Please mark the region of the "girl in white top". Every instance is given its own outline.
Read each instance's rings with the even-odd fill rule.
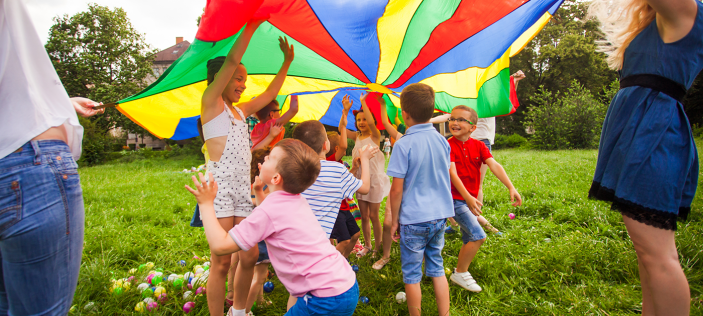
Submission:
[[[253,20],[248,23],[243,32],[236,41],[226,58],[219,57],[208,61],[208,86],[204,92],[201,105],[201,117],[203,124],[203,132],[210,159],[207,170],[212,172],[220,186],[215,203],[216,214],[222,227],[228,231],[248,216],[253,209],[250,197],[251,190],[249,172],[251,157],[248,128],[245,119],[271,102],[278,95],[294,56],[293,46],[288,44],[287,39],[279,38],[280,47],[284,55],[283,65],[265,92],[250,101],[237,104],[246,87],[247,72],[245,66],[240,63],[243,55],[254,32],[264,20]],[[225,297],[225,282],[231,261],[231,255],[219,256],[212,252],[211,259],[211,272],[207,285],[207,297],[210,314],[221,315]],[[246,302],[259,249],[254,247],[248,251],[239,253],[239,261],[234,279],[234,291],[233,304],[235,315],[245,315]]]

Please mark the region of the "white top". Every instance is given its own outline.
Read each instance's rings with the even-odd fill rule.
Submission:
[[[64,126],[67,134],[67,143],[75,159],[80,159],[83,131],[74,108],[25,9],[23,0],[0,0],[0,117],[3,121],[0,125],[0,158],[4,158],[27,142],[54,126]]]
[[[308,202],[323,230],[329,238],[333,228],[343,199],[349,198],[353,198],[354,193],[361,187],[362,181],[353,176],[343,164],[333,161],[321,160],[321,170],[314,184],[302,193]]]
[[[488,139],[491,145],[495,144],[494,143],[495,135],[495,117],[491,117],[487,118],[479,118],[477,122],[477,127],[475,131],[471,133],[470,137],[477,140]]]
[[[225,103],[224,107],[223,112],[213,119],[202,125],[203,138],[206,141],[212,138],[223,136],[227,136],[232,123],[229,117],[227,105]]]

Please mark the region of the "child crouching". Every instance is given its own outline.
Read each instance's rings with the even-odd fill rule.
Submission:
[[[260,181],[267,185],[271,193],[265,197],[261,185],[255,185],[255,193],[258,201],[263,201],[248,218],[227,232],[218,224],[214,211],[213,202],[217,192],[217,185],[209,174],[209,182],[200,174],[200,182],[193,178],[196,189],[185,186],[198,200],[207,239],[213,253],[223,255],[249,249],[256,246],[259,241],[266,241],[271,262],[281,282],[292,295],[301,298],[285,315],[307,315],[313,313],[317,315],[352,315],[356,307],[359,295],[355,274],[347,262],[329,242],[306,200],[299,194],[314,183],[320,171],[320,161],[318,155],[301,141],[284,139],[275,146],[260,168]]]

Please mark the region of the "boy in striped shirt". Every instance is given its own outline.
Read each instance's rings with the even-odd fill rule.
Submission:
[[[325,128],[319,121],[306,121],[294,127],[293,138],[301,141],[318,153],[321,163],[321,170],[314,184],[302,193],[329,239],[336,220],[342,200],[346,198],[352,198],[355,192],[367,194],[370,188],[369,161],[378,151],[377,147],[362,148],[361,157],[362,172],[361,179],[357,179],[347,170],[345,166],[337,162],[326,160],[326,154],[330,149],[330,145]]]

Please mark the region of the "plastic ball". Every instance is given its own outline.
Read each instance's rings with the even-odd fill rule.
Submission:
[[[126,278],[126,281],[129,285],[129,283],[133,282],[134,278],[135,280],[134,276],[128,276],[130,277]]]
[[[134,310],[138,312],[144,312],[146,309],[146,304],[144,302],[141,302],[137,303]]]
[[[146,269],[146,264],[141,264],[138,268],[139,272],[140,271],[144,269]]]
[[[178,275],[174,274],[170,274],[167,279],[168,282],[172,282],[176,280],[178,277]]]
[[[180,260],[179,262],[178,260],[178,265],[183,267],[186,266],[186,261],[184,260]]]
[[[183,279],[178,278],[173,281],[173,284],[174,288],[179,289],[181,289],[183,285]]]
[[[153,290],[150,288],[148,288],[142,291],[142,297],[143,297],[147,298],[152,296],[153,294]]]
[[[515,219],[516,215],[513,213],[509,213],[508,215],[511,220]]]
[[[197,260],[201,260],[200,259],[196,254],[195,256],[194,254],[193,259]]]
[[[205,288],[201,286],[202,287],[198,287],[196,291],[196,295],[203,294],[205,292]]]
[[[158,303],[156,302],[152,302],[148,304],[147,305],[147,310],[150,311],[154,311],[158,310]]]
[[[146,264],[146,268],[148,269],[152,269],[154,267],[154,263],[152,262],[147,262]]]
[[[205,272],[209,271],[210,267],[209,264],[208,266],[204,266],[203,268],[205,271]]]
[[[122,287],[118,287],[111,289],[112,294],[118,296],[122,294],[123,294],[124,290]]]
[[[192,272],[188,272],[186,273],[185,273],[183,277],[185,277],[183,278],[190,281],[191,278],[195,276],[194,275]]]
[[[72,305],[70,309],[69,308],[69,313],[72,313],[76,312],[77,308],[76,310],[76,305]]]
[[[144,299],[143,300],[142,302],[146,303],[144,304],[149,304],[155,302],[152,298],[149,297]]]
[[[197,274],[201,274],[205,272],[206,271],[202,268],[198,268],[195,272]]]
[[[368,297],[364,296],[360,296],[359,299],[360,302],[364,304],[369,304],[369,300],[370,301]]]
[[[156,272],[163,273],[163,269],[162,268],[158,268],[157,267]]]
[[[191,283],[188,283],[187,287],[189,288],[187,289],[193,289],[193,287]]]
[[[154,273],[155,277],[161,277],[163,276],[163,272],[160,272],[158,271]]]
[[[160,277],[155,277],[157,276],[153,277],[150,281],[151,284],[153,285],[157,285],[163,281],[164,280]]]
[[[149,284],[145,283],[142,283],[138,285],[137,288],[138,291],[142,291],[148,288],[149,288]]]
[[[199,269],[202,269],[202,266],[201,265],[197,265],[193,267],[193,272],[197,274],[199,272],[195,272]]]
[[[158,301],[163,303],[167,301],[168,299],[168,295],[165,293],[163,293],[158,296]]]
[[[211,266],[209,265],[212,264],[208,261],[204,263],[203,262],[203,267]]]
[[[165,294],[166,293],[166,289],[164,287],[158,286],[160,287],[156,287],[156,289],[154,291],[154,295],[155,297],[159,297],[161,294]]]
[[[359,266],[355,264],[351,265],[352,270],[356,273],[360,272],[359,271]]]
[[[192,291],[186,291],[183,295],[183,299],[186,300],[188,300],[192,298],[193,296]]]
[[[155,277],[153,276],[155,275],[151,274],[147,276],[145,280],[146,280],[147,283],[151,283],[153,278]]]
[[[87,311],[95,311],[97,309],[94,302],[89,302],[84,306],[84,310]]]
[[[129,270],[129,274],[135,274],[137,271],[137,269],[135,268],[133,268]]]
[[[406,293],[401,291],[397,293],[395,298],[396,298],[397,303],[401,304],[405,302],[406,302]]]
[[[445,274],[447,275],[451,275],[452,273],[452,272],[449,268],[445,268]]]
[[[197,277],[192,278],[190,282],[191,285],[195,287],[196,287],[202,284],[203,282],[203,281],[200,276],[195,276]]]
[[[195,305],[195,303],[193,302],[186,302],[183,307],[183,312],[187,314],[187,313],[191,312]]]
[[[274,284],[270,281],[264,282],[263,289],[265,293],[271,293],[274,289]]]

